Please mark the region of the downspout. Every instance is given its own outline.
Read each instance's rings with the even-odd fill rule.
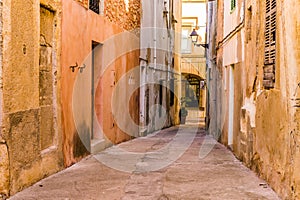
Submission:
[[[156,33],[157,25],[157,0],[153,0],[154,2],[154,6],[153,13],[154,17],[153,24],[153,60],[154,68],[153,73],[154,73],[157,67],[157,39]]]
[[[146,108],[145,104],[146,98],[145,99],[146,84],[147,80],[146,79],[147,74],[146,73],[148,62],[149,61],[145,58],[140,57],[140,91],[139,114],[139,125],[140,123],[139,130],[139,136],[144,136],[145,132],[145,128],[146,124],[145,119],[146,121],[146,114],[147,114],[145,110]],[[143,31],[140,31],[140,55],[144,55],[145,49],[143,49],[144,47],[143,35]],[[141,16],[141,17],[140,26],[142,30],[144,25],[143,16]],[[143,9],[144,3],[145,2],[141,1],[142,5],[142,7]]]

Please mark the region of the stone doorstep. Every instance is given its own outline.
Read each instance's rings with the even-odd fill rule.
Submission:
[[[95,154],[100,152],[107,148],[107,147],[111,145],[104,139],[93,139],[91,142],[91,154]]]

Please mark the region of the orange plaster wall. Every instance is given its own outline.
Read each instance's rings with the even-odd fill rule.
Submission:
[[[105,17],[98,15],[82,6],[78,2],[71,0],[63,0],[62,5],[62,55],[61,59],[62,63],[61,81],[62,89],[61,93],[62,109],[63,148],[65,166],[69,166],[78,161],[88,153],[81,143],[75,126],[72,110],[72,94],[75,80],[78,70],[76,70],[73,74],[69,66],[75,65],[76,61],[80,65],[91,52],[91,42],[96,41],[100,43],[104,41],[113,35],[123,31],[120,27],[110,22]],[[101,112],[96,109],[101,109],[101,105],[95,104],[96,112],[101,123],[104,118],[111,117],[110,102],[113,87],[110,87],[111,74],[104,74],[99,84],[103,83],[102,87],[97,87],[95,99],[99,98],[103,98],[103,111]],[[125,72],[133,67],[138,66],[139,62],[139,51],[137,50],[120,57],[115,62],[111,64],[110,69],[115,70],[116,74],[116,80],[118,80]],[[106,136],[114,143],[118,143],[130,139],[130,137],[122,132],[117,127],[111,128],[110,125],[105,123],[103,128],[104,128]],[[134,116],[138,119],[138,102],[132,104],[133,107],[130,109]],[[116,46],[121,44],[113,44]],[[138,92],[134,95],[138,96]],[[137,100],[140,98],[132,98]]]
[[[131,139],[131,136],[125,133],[118,128],[117,123],[114,119],[112,115],[111,106],[113,90],[114,90],[113,82],[117,83],[123,75],[131,69],[135,67],[139,66],[139,50],[135,50],[124,55],[116,59],[115,62],[110,65],[104,73],[100,80],[95,92],[95,111],[98,119],[103,129],[104,134],[111,142],[115,144]],[[131,114],[132,119],[123,119],[128,121],[133,120],[138,125],[139,107],[139,92],[137,91],[131,96],[131,100],[128,105],[124,103],[124,107],[129,106],[130,116]],[[113,80],[112,70],[115,72],[115,80]],[[139,82],[139,79],[135,80]]]

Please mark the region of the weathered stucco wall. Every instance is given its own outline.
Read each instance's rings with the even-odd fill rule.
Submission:
[[[256,133],[254,136],[254,155],[253,159],[255,167],[272,186],[277,191],[286,196],[286,188],[288,188],[288,184],[286,184],[290,176],[288,171],[286,171],[288,166],[289,148],[288,144],[289,138],[289,134],[286,134],[288,129],[287,128],[288,124],[287,113],[285,110],[284,105],[280,99],[282,99],[281,95],[279,91],[265,91],[258,97],[256,111],[257,109],[256,120]]]
[[[300,72],[299,68],[300,60],[300,50],[299,46],[300,42],[300,17],[298,13],[300,6],[298,1],[293,0],[289,2],[281,1],[282,10],[281,8],[282,24],[282,31],[280,31],[280,37],[283,42],[281,42],[280,51],[286,53],[282,53],[280,57],[281,66],[280,68],[285,78],[280,78],[280,82],[286,83],[288,86],[285,93],[283,94],[286,98],[285,101],[287,101],[288,107],[284,109],[286,109],[289,115],[287,116],[289,121],[289,125],[286,129],[285,135],[289,139],[287,144],[288,148],[288,161],[287,166],[290,166],[285,171],[288,176],[290,176],[288,188],[283,192],[290,193],[288,198],[293,199],[300,199],[300,135],[299,116],[300,112],[299,108],[300,88],[296,86],[300,81]]]
[[[207,80],[208,96],[207,115],[206,120],[209,133],[214,136],[215,139],[223,141],[225,143],[227,143],[227,134],[228,122],[225,115],[226,111],[228,107],[227,100],[227,94],[226,85],[228,82],[228,76],[224,76],[225,70],[226,70],[223,66],[223,49],[220,43],[219,47],[219,43],[223,38],[223,31],[218,30],[223,30],[224,22],[223,16],[224,14],[224,6],[222,1],[217,2],[208,2],[208,28],[209,32],[207,33],[208,37],[207,41],[209,45],[207,52]]]
[[[89,2],[89,0],[74,0],[76,1],[83,5],[84,7],[88,8]]]
[[[178,23],[174,23],[175,36],[174,37],[174,52],[175,50],[174,59],[174,70],[180,73],[181,73],[181,56],[179,52],[181,51],[181,31],[182,24],[180,18],[181,20],[182,12],[182,8],[181,10],[182,5],[182,1],[180,0],[176,1],[173,1],[173,10],[174,20],[178,21],[176,22]],[[179,114],[180,106],[180,99],[176,98],[175,97],[174,108],[173,107],[174,122],[175,124],[179,124],[180,122]],[[175,94],[176,92],[180,98],[181,95],[179,91],[181,90],[181,82],[177,81],[176,80],[174,86]]]
[[[0,184],[5,185],[1,189],[0,193],[5,193],[5,195],[11,195],[32,184],[48,175],[58,171],[62,168],[61,141],[57,129],[54,130],[54,126],[58,127],[60,116],[56,114],[60,107],[56,100],[57,84],[56,70],[59,70],[60,62],[59,58],[60,52],[60,4],[45,0],[41,2],[49,11],[55,13],[50,19],[51,21],[43,27],[45,21],[41,21],[40,2],[34,2],[14,1],[4,0],[3,3],[3,33],[3,91],[3,121],[1,133],[1,161],[6,173],[8,172],[7,167],[7,157],[9,165],[9,173],[0,178]],[[43,57],[44,53],[41,47],[47,48],[45,44],[40,44],[40,34],[43,30],[51,32],[51,40],[48,45],[48,57]],[[47,63],[45,66],[39,64],[42,59]],[[44,109],[49,109],[51,116],[44,112]],[[49,129],[51,129],[49,138],[45,139]],[[47,99],[49,108],[42,101]],[[48,73],[48,78],[45,78],[44,73]],[[1,175],[4,170],[0,166]],[[8,155],[5,151],[7,145]],[[44,94],[43,91],[49,91]],[[6,177],[9,176],[9,181]],[[4,159],[2,162],[2,155]]]
[[[146,85],[140,89],[141,100],[140,98],[140,112],[141,136],[163,128],[171,126],[178,122],[178,97],[179,84],[176,80],[180,79],[178,71],[173,70],[174,66],[178,69],[180,65],[177,58],[175,66],[174,54],[179,52],[175,52],[174,45],[176,34],[178,37],[178,32],[175,33],[176,21],[180,19],[173,18],[182,12],[180,12],[173,15],[173,9],[180,10],[180,2],[166,1],[155,1],[153,2],[145,0],[142,3],[142,10],[143,12],[141,20],[141,61],[140,65],[141,69],[140,75],[141,81],[141,85]],[[171,84],[171,80],[175,82],[174,89],[177,89],[174,101],[169,100],[172,96],[168,89]]]
[[[98,86],[96,90],[95,101],[96,104],[100,104],[98,108],[96,105],[96,111],[97,118],[103,130],[104,136],[111,142],[115,144],[123,142],[132,138],[132,136],[138,136],[138,129],[130,128],[125,130],[119,128],[119,124],[127,124],[129,127],[132,121],[133,122],[138,125],[139,119],[139,96],[138,89],[130,98],[130,100],[127,105],[123,95],[129,95],[129,89],[130,85],[126,83],[122,82],[122,85],[118,85],[118,83],[123,76],[128,72],[130,73],[133,81],[138,83],[139,79],[138,74],[128,71],[138,66],[139,62],[137,58],[139,57],[139,51],[132,51],[134,52],[129,52],[125,55],[118,58],[108,67],[99,81]],[[114,103],[114,113],[112,113],[112,107],[111,105],[113,101],[118,101],[118,103]],[[113,100],[113,95],[114,91],[117,97]],[[127,118],[127,114],[128,110],[131,118]],[[126,132],[126,130],[130,130],[133,132]],[[121,120],[119,116],[123,116]]]
[[[265,1],[251,0],[245,0],[245,14],[239,13],[238,16],[246,16],[241,29],[231,40],[236,40],[235,45],[229,43],[234,50],[222,49],[222,45],[219,44],[217,50],[217,66],[234,64],[234,92],[234,135],[233,150],[236,156],[245,162],[246,165],[254,170],[270,183],[271,187],[284,199],[299,199],[299,195],[300,191],[299,186],[300,182],[299,174],[300,170],[299,165],[299,100],[299,61],[299,16],[297,13],[299,6],[296,0],[290,1],[277,1],[276,49],[275,88],[268,90],[263,87],[263,77],[265,34]],[[225,70],[219,70],[221,74],[213,84],[210,98],[219,99],[221,95],[221,102],[228,106],[229,91],[228,85],[229,80]],[[219,108],[223,106],[218,106],[212,109],[221,109],[221,115],[225,120],[222,127],[222,142],[227,145],[228,131],[228,110]],[[218,29],[223,27],[222,20],[224,16],[223,3],[219,3],[218,7],[219,19],[216,25]],[[218,114],[212,114],[212,120],[221,120]],[[238,1],[238,6],[236,10],[242,12],[240,1]],[[217,37],[217,43],[223,40],[224,36]],[[245,53],[240,52],[240,55],[236,56],[243,47],[245,49]],[[242,61],[237,65],[235,59]],[[233,55],[232,59],[228,57],[229,54]],[[219,85],[215,83],[222,83],[223,81],[224,85]],[[226,63],[222,62],[226,56]],[[225,32],[229,32],[226,28]]]
[[[96,133],[99,138],[111,143],[118,143],[132,138],[119,129],[113,118],[111,106],[111,98],[117,82],[127,71],[139,65],[139,52],[137,51],[139,46],[139,40],[117,40],[123,37],[117,37],[124,33],[125,29],[134,29],[139,27],[139,19],[138,15],[133,19],[127,19],[127,22],[121,21],[121,18],[112,18],[107,15],[99,15],[90,10],[88,10],[80,4],[73,0],[63,0],[62,51],[62,98],[61,100],[63,108],[63,140],[65,165],[68,166],[76,162],[89,153],[90,142],[91,112],[91,97],[89,91],[91,88],[91,75],[86,76],[85,84],[86,88],[76,86],[76,83],[84,73],[88,73],[92,74],[91,63],[91,54],[93,41],[99,45],[95,48],[100,48],[99,57],[103,66],[100,67],[103,72],[103,76],[94,78],[99,78],[99,82],[95,83],[95,97],[94,101],[95,105],[95,114],[103,130],[103,135]],[[75,105],[84,116],[86,116],[85,127],[86,131],[82,131],[80,123],[74,116],[73,109],[74,92],[76,92],[75,97],[86,98],[81,101],[86,105]],[[112,13],[112,16],[129,15],[126,10],[119,10],[119,6],[115,6],[108,4],[113,2],[124,5],[124,1],[106,1],[104,13]],[[128,107],[134,119],[138,119],[138,93],[135,93],[132,98],[134,102],[127,105],[123,105],[123,108]],[[79,66],[87,65],[81,74],[77,68],[73,73],[69,66],[74,66],[77,62]],[[121,49],[120,45],[127,46],[134,46],[133,51],[125,52],[119,55]],[[131,1],[137,7],[139,1]],[[109,63],[105,62],[110,58],[114,58]],[[134,13],[141,13],[138,8]],[[88,93],[81,92],[80,88]],[[88,108],[82,110],[83,106]],[[137,84],[140,80],[136,79]],[[132,119],[123,119],[127,121]],[[99,73],[95,71],[95,74]]]
[[[297,65],[297,54],[295,54],[296,28],[296,2],[289,2],[288,5],[281,1],[277,1],[277,12],[276,49],[277,53],[276,60],[276,68],[275,89],[269,91],[262,88],[263,70],[263,59],[264,49],[261,45],[256,52],[258,71],[258,77],[256,85],[257,89],[256,112],[255,122],[256,126],[253,141],[253,161],[252,165],[271,185],[279,194],[284,199],[299,199],[299,182],[295,181],[293,171],[299,174],[299,168],[294,160],[297,151],[294,145],[300,145],[296,135],[299,130],[295,125],[296,119],[294,115],[297,112],[295,107],[295,90],[299,81],[298,73],[299,69]],[[264,42],[264,32],[259,30],[264,30],[265,7],[264,3],[257,0],[254,11],[257,15],[254,19],[261,22],[255,29],[257,43],[260,44]]]
[[[3,112],[3,96],[2,92],[3,84],[2,79],[3,81],[3,75],[2,70],[3,68],[2,63],[3,53],[2,49],[3,45],[2,35],[3,27],[3,20],[2,15],[3,17],[2,11],[3,1],[1,0],[0,3],[0,39],[0,78],[1,82],[0,97],[0,130],[1,128],[0,135],[0,185],[0,199],[3,198],[8,195],[9,191],[9,162],[8,151],[6,142],[3,137],[3,133],[2,129],[3,125],[2,126]]]

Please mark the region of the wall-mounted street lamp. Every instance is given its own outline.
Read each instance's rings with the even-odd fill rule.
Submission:
[[[198,41],[199,36],[195,29],[194,28],[191,34],[190,34],[192,41],[194,45],[195,46],[200,47],[201,46],[205,48],[208,48],[208,44],[204,43],[205,44],[197,43]]]

